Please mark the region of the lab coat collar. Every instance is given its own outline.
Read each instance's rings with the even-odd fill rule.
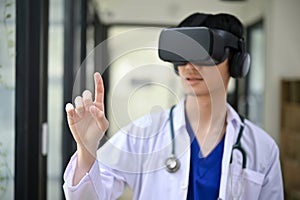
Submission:
[[[181,128],[186,126],[185,115],[185,97],[184,99],[183,97],[174,109],[173,115],[174,121],[174,129],[177,130],[181,129]],[[239,126],[243,123],[242,122],[238,114],[232,107],[228,102],[227,105],[227,115],[226,120],[227,124],[232,124],[234,128],[241,127]]]
[[[227,105],[227,116],[226,120],[227,124],[231,124],[231,122],[234,127],[235,128],[239,127],[241,127],[239,126],[243,124],[239,115],[232,107],[228,102]]]

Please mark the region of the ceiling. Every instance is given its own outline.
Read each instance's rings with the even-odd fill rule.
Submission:
[[[243,21],[247,19],[247,15],[252,15],[248,8],[252,8],[255,5],[260,5],[263,0],[228,1],[214,0],[188,0],[184,1],[178,0],[153,0],[149,1],[141,0],[94,0],[99,15],[102,21],[107,24],[155,24],[176,24],[191,13],[196,12],[204,12],[213,13],[224,12],[231,13],[239,17]]]

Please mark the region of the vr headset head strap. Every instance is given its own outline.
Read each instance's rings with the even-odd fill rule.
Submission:
[[[231,33],[223,30],[217,29],[210,29],[214,34],[214,40],[220,42],[222,42],[224,47],[227,47],[232,48],[238,51],[243,52],[245,51],[245,43],[243,38],[239,38]],[[217,47],[216,48],[217,50]]]

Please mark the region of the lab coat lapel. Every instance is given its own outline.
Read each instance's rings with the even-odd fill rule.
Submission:
[[[222,163],[222,167],[221,178],[220,183],[219,198],[220,199],[224,200],[226,196],[227,187],[229,175],[229,167],[230,159],[232,151],[232,147],[237,137],[241,121],[238,115],[228,103],[227,108],[227,125],[226,130],[224,147]]]
[[[179,184],[180,191],[173,193],[176,194],[173,199],[186,199],[188,188],[189,179],[190,161],[190,138],[187,132],[185,124],[184,105],[184,100],[183,98],[176,108],[175,108],[173,117],[174,117],[175,140],[175,153],[178,158],[180,161],[181,165],[179,171],[174,174],[177,179],[175,180],[180,181],[180,186]]]

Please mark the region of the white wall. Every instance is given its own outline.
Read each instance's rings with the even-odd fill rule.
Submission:
[[[265,84],[265,94],[264,103],[265,107],[264,112],[264,129],[279,143],[280,125],[280,81],[284,78],[291,78],[300,77],[300,65],[297,59],[300,55],[300,25],[299,21],[300,17],[300,0],[264,0],[262,1],[250,1],[248,5],[244,9],[241,16],[246,24],[251,24],[263,17],[265,26],[266,38],[266,61]]]
[[[278,141],[279,137],[280,129],[280,80],[284,78],[291,78],[300,77],[300,64],[298,59],[300,56],[300,21],[299,23],[300,15],[300,0],[287,0],[283,1],[279,0],[270,1],[269,2],[270,7],[266,11],[266,18],[267,22],[266,26],[267,30],[267,49],[266,78],[265,111],[264,122],[266,130]]]
[[[231,13],[240,18],[242,22],[249,25],[253,23],[259,19],[263,18],[266,32],[266,59],[265,96],[264,127],[270,134],[274,138],[278,141],[279,136],[280,116],[280,80],[284,77],[300,77],[300,65],[296,58],[300,56],[300,27],[299,23],[300,15],[300,0],[248,0],[240,2],[224,2],[217,0],[189,0],[185,1],[175,0],[154,0],[150,1],[134,0],[95,0],[102,20],[107,24],[114,23],[128,23],[151,24],[176,24],[188,15],[194,12],[209,12],[213,13],[220,12],[226,12]]]

